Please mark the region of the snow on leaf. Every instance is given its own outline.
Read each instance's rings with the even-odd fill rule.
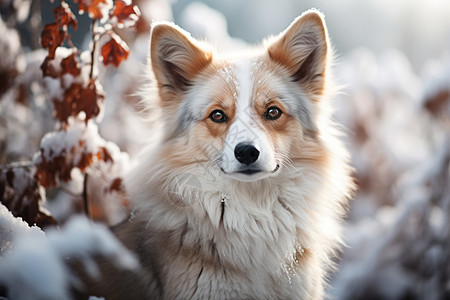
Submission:
[[[113,159],[111,155],[107,149],[106,147],[100,147],[98,152],[97,155],[98,160],[101,160],[107,162],[113,162]]]
[[[73,83],[68,89],[64,91],[63,99],[54,101],[55,114],[55,118],[60,121],[66,123],[69,117],[75,114],[76,101],[80,98],[82,86],[78,83]]]
[[[55,67],[51,62],[54,60],[48,56],[47,56],[41,66],[42,67],[40,67],[43,73],[43,76],[46,77],[59,78],[60,74],[60,70],[56,68]]]
[[[125,42],[121,40],[119,36],[115,34],[110,34],[110,40],[102,46],[101,50],[101,54],[102,60],[104,65],[113,64],[117,67],[120,65],[121,61],[127,59],[129,53],[129,49]]]
[[[82,89],[81,93],[76,106],[76,113],[84,112],[86,114],[85,121],[86,123],[90,119],[97,116],[100,112],[100,101],[104,100],[104,95],[97,88],[96,82],[91,82],[87,87]]]
[[[76,31],[77,29],[78,22],[75,16],[72,12],[68,4],[63,1],[61,1],[61,6],[56,7],[53,9],[53,13],[55,18],[55,22],[61,26],[72,26]]]
[[[130,166],[128,154],[122,151],[115,143],[107,142],[100,147],[97,156],[97,161],[94,165],[96,172],[89,172],[89,180],[87,185],[87,189],[90,196],[90,215],[92,219],[103,222],[107,224],[116,224],[122,220],[127,216],[124,208],[129,205],[129,201],[122,178]]]
[[[66,129],[47,133],[44,137],[41,142],[40,152],[36,155],[34,162],[37,167],[35,178],[43,186],[48,189],[49,187],[58,185],[60,181],[66,182],[71,180],[71,173],[73,168],[77,168],[83,172],[87,168],[96,160],[102,160],[106,161],[104,147],[105,141],[99,136],[97,126],[91,122],[85,123],[75,119],[70,119]],[[112,161],[111,157],[107,158]]]
[[[112,0],[75,0],[76,4],[77,2],[79,6],[79,12],[83,14],[86,10],[88,13],[90,18],[97,20],[106,21],[104,20],[108,17],[108,13],[112,6],[113,5]]]
[[[62,74],[67,74],[65,73],[71,74],[74,76],[79,76],[81,72],[80,65],[77,58],[75,51],[74,53],[63,59],[62,58],[61,64],[62,70]]]
[[[111,14],[111,17],[116,17],[117,19],[117,23],[123,25],[121,26],[130,27],[134,26],[137,21],[138,21],[141,14],[140,10],[139,9],[136,5],[127,5],[126,1],[119,0],[115,2],[115,6],[114,10]]]
[[[67,124],[68,118],[72,116],[74,117],[78,116],[83,111],[85,115],[84,121],[86,122],[100,113],[100,102],[104,99],[104,95],[97,88],[95,82],[91,82],[87,87],[83,87],[81,84],[74,82],[64,93],[63,99],[58,99],[54,101],[55,113],[55,118],[62,122]]]

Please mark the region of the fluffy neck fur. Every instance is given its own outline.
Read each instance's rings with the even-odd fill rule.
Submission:
[[[159,232],[170,237],[172,243],[179,253],[194,256],[203,263],[218,267],[224,270],[253,274],[247,287],[260,287],[269,278],[274,281],[287,282],[306,294],[315,291],[321,297],[325,273],[332,266],[331,259],[341,242],[340,221],[346,201],[347,192],[352,184],[349,177],[341,178],[343,169],[348,176],[345,151],[333,151],[322,165],[304,162],[293,162],[291,168],[285,167],[284,172],[277,177],[268,178],[257,182],[241,182],[226,178],[213,179],[206,174],[203,167],[172,168],[163,158],[165,151],[164,147],[158,147],[144,157],[146,161],[134,170],[134,181],[128,183],[131,198],[138,212],[144,220],[146,230]],[[309,282],[297,282],[296,272],[312,273]],[[325,140],[335,147],[340,144],[334,137],[328,136]],[[257,290],[249,291],[249,295],[256,295]],[[266,296],[280,291],[267,291]],[[189,178],[182,175],[189,174]]]

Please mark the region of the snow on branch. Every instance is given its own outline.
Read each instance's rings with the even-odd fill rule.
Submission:
[[[116,145],[100,137],[97,126],[94,122],[102,116],[105,94],[97,75],[98,71],[97,61],[99,56],[104,65],[112,64],[117,66],[128,57],[129,49],[125,42],[113,31],[119,28],[133,28],[140,16],[139,8],[126,1],[77,1],[79,13],[86,12],[92,20],[91,35],[92,39],[90,51],[82,53],[74,44],[68,31],[70,27],[77,31],[78,21],[67,2],[61,0],[60,5],[53,8],[54,21],[44,26],[41,35],[41,44],[48,52],[41,66],[48,98],[53,104],[56,127],[54,131],[48,133],[42,138],[40,147],[33,160],[27,167],[17,165],[3,168],[0,173],[0,200],[17,216],[21,216],[30,224],[36,223],[40,226],[57,223],[40,207],[45,201],[45,193],[42,188],[58,187],[62,183],[67,183],[73,179],[73,172],[78,171],[85,176],[83,196],[86,208],[93,206],[97,215],[101,215],[103,200],[88,204],[89,197],[94,195],[102,199],[112,200],[122,205],[126,205],[127,201],[121,178],[127,167],[128,157],[126,153],[122,153]],[[88,172],[92,173],[89,180],[94,181],[100,194],[88,191]]]

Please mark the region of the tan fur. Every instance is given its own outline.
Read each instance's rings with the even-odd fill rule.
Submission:
[[[327,66],[328,48],[329,43],[327,30],[322,17],[318,14],[314,12],[304,13],[301,19],[293,23],[289,29],[277,40],[269,47],[268,52],[271,59],[286,66],[290,72],[295,72],[298,65],[309,63],[315,64],[314,68],[318,70],[311,77],[307,77],[304,85],[305,91],[318,95],[323,93],[325,85],[324,79],[326,75]],[[316,61],[309,62],[308,59],[313,52],[319,57]],[[292,36],[293,32],[300,31],[303,33],[297,36]],[[303,46],[298,47],[299,43]]]
[[[325,277],[332,266],[332,259],[342,242],[340,221],[353,188],[347,153],[338,138],[334,124],[330,121],[328,92],[330,52],[327,33],[321,13],[309,11],[296,20],[286,31],[266,42],[265,48],[250,51],[241,55],[221,55],[206,49],[182,30],[168,23],[155,24],[152,31],[151,60],[158,93],[157,100],[161,110],[159,122],[163,123],[163,135],[156,145],[144,152],[137,166],[127,178],[127,186],[134,208],[128,220],[113,230],[119,239],[138,256],[142,267],[134,272],[121,272],[105,261],[101,265],[104,276],[98,282],[89,284],[94,295],[107,295],[107,299],[318,299],[324,298]],[[243,136],[260,138],[261,155],[271,153],[265,157],[261,178],[247,181],[226,172],[225,153],[241,136],[237,129],[245,131]],[[227,123],[214,123],[208,116],[215,109],[222,109],[229,119]],[[283,112],[278,120],[266,120],[263,113],[271,106],[278,106]]]

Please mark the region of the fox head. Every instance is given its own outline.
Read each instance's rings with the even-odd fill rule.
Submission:
[[[209,46],[192,38],[189,34],[175,25],[166,22],[156,23],[152,26],[150,60],[158,93],[164,127],[162,154],[166,163],[175,169],[200,175],[204,173],[216,177],[225,177],[244,182],[252,182],[293,172],[291,166],[302,162],[309,163],[323,159],[320,137],[321,133],[320,118],[326,85],[328,64],[330,54],[327,30],[322,16],[319,12],[311,10],[298,17],[284,32],[265,41],[262,47],[224,55],[213,51]]]

